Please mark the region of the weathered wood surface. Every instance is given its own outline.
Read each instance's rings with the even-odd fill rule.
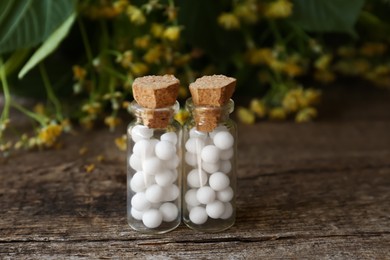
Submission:
[[[195,232],[182,225],[171,233],[160,235],[142,235],[131,230],[126,224],[125,195],[126,191],[124,157],[113,145],[113,140],[118,134],[111,134],[104,130],[87,133],[80,133],[65,138],[65,146],[62,150],[22,153],[0,163],[0,258],[32,259],[53,258],[167,258],[255,259],[272,258],[341,258],[390,259],[390,93],[377,91],[364,92],[353,94],[335,92],[327,97],[322,119],[311,124],[278,123],[266,122],[251,126],[240,126],[238,177],[238,211],[236,225],[225,232],[212,234]],[[95,162],[97,168],[91,173],[84,172],[84,165]],[[80,144],[90,148],[85,155],[79,155]],[[96,162],[96,155],[105,155],[105,162]]]

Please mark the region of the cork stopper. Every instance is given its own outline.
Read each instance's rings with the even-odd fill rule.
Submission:
[[[173,109],[162,109],[165,108],[169,108],[175,105],[179,87],[179,80],[172,75],[159,76],[154,75],[141,77],[135,79],[132,86],[134,99],[136,100],[139,105],[145,108],[142,113],[143,123],[150,128],[165,128],[168,124],[173,112]]]
[[[196,124],[197,130],[209,132],[213,131],[217,126],[220,120],[221,114],[221,108],[228,103],[235,89],[236,83],[236,79],[222,75],[214,75],[212,76],[204,76],[198,79],[194,82],[190,84],[190,90],[195,108],[194,118]]]

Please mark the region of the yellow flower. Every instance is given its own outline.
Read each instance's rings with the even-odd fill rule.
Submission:
[[[236,15],[232,13],[222,13],[218,18],[218,24],[227,30],[232,30],[240,28],[240,22]]]
[[[149,47],[150,43],[150,36],[148,35],[143,35],[145,36],[138,37],[134,39],[134,46],[141,49],[147,49]]]
[[[137,8],[136,6],[130,5],[127,8],[127,15],[132,23],[133,23],[137,25],[141,25],[145,23],[146,21],[146,19],[141,9]]]
[[[70,132],[72,129],[72,124],[70,120],[71,119],[65,119],[60,122],[62,123],[60,123],[64,132]]]
[[[104,155],[98,155],[96,158],[97,161],[99,162],[103,162],[105,158],[104,159]]]
[[[87,113],[88,114],[92,116],[96,116],[101,110],[101,104],[98,102],[92,102],[90,103],[84,104],[81,109],[82,111]]]
[[[311,88],[304,90],[303,96],[300,100],[301,107],[306,107],[318,104],[320,102],[321,98],[321,91]]]
[[[38,103],[33,107],[33,111],[38,114],[43,115],[45,115],[45,109],[44,105],[40,102]]]
[[[283,72],[288,75],[288,76],[293,78],[303,74],[303,68],[294,62],[288,61],[284,64],[283,68]]]
[[[130,68],[131,68],[131,70],[135,76],[140,76],[145,75],[148,71],[148,66],[143,63],[135,63],[133,64],[132,64]]]
[[[118,13],[122,13],[128,5],[129,4],[128,0],[118,0],[113,3],[113,7],[116,12]]]
[[[126,135],[122,135],[122,136],[115,139],[115,143],[118,149],[122,151],[126,151],[127,145],[127,137]]]
[[[153,36],[157,38],[161,38],[164,32],[164,28],[163,25],[155,23],[154,22],[151,26],[151,27],[150,31]]]
[[[91,173],[95,168],[95,165],[93,164],[87,164],[89,165],[85,165],[84,168],[87,173]]]
[[[129,51],[126,51],[115,60],[119,63],[120,63],[123,68],[129,68],[131,63],[133,60],[133,55],[132,51],[128,50]]]
[[[78,65],[75,65],[72,67],[73,71],[73,76],[75,80],[81,81],[85,79],[87,72],[86,70]]]
[[[292,11],[293,5],[290,1],[286,0],[277,0],[268,4],[266,7],[264,15],[268,18],[272,18],[276,19],[281,18],[285,18],[291,15]]]
[[[275,56],[273,51],[269,48],[262,48],[258,49],[255,49],[249,50],[247,54],[246,55],[249,63],[254,65],[261,64],[271,64],[274,59],[275,61]]]
[[[317,115],[317,111],[315,108],[311,107],[306,107],[308,108],[304,108],[297,113],[295,119],[295,121],[299,123],[308,122],[315,118]]]
[[[79,151],[79,155],[84,155],[88,152],[88,148],[84,146],[80,148]]]
[[[237,112],[238,119],[243,123],[248,124],[253,124],[255,121],[255,114],[250,110],[246,108],[242,107],[238,107]]]
[[[324,70],[328,69],[331,62],[333,58],[331,54],[323,54],[325,55],[321,55],[316,61],[315,60],[314,67],[320,70]]]
[[[115,117],[111,116],[109,116],[104,119],[104,123],[108,126],[109,126],[109,127],[111,131],[115,130],[115,127],[119,125],[121,122],[120,118]]]
[[[178,113],[174,115],[175,120],[179,122],[179,123],[183,125],[187,120],[189,116],[189,112],[188,111],[184,109],[180,109]]]
[[[51,124],[46,126],[41,129],[40,130],[38,134],[38,139],[39,143],[47,147],[49,147],[53,146],[62,132],[62,126],[55,123],[53,123]]]
[[[252,1],[247,1],[245,2],[237,5],[234,9],[234,14],[238,17],[245,22],[252,24],[257,22],[258,18],[258,10],[256,2]]]
[[[162,46],[160,45],[156,45],[147,51],[143,57],[143,60],[148,63],[151,64],[155,63],[159,63],[162,53]]]
[[[164,30],[163,37],[168,40],[173,41],[177,41],[179,39],[180,35],[180,27],[178,26],[170,26]]]
[[[300,107],[300,100],[302,99],[303,95],[303,89],[301,88],[294,88],[296,89],[292,89],[287,92],[282,101],[282,107],[288,112],[293,112],[297,111]]]
[[[250,110],[254,112],[259,118],[261,118],[265,117],[267,110],[266,105],[261,100],[257,99],[252,99],[250,103]]]
[[[87,116],[82,118],[79,120],[80,123],[85,129],[90,130],[92,129],[94,125],[94,121],[92,117],[91,116]]]
[[[180,98],[184,98],[183,99],[187,97],[188,97],[188,88],[184,87],[185,86],[180,86],[179,89],[178,97]]]
[[[286,111],[281,107],[275,107],[277,108],[272,108],[269,112],[269,118],[272,120],[282,120],[286,119],[287,115]]]
[[[370,57],[383,55],[387,50],[387,46],[383,43],[373,42],[367,42],[369,43],[365,43],[360,49],[360,52],[363,56]]]
[[[167,16],[169,21],[175,21],[177,17],[177,9],[175,7],[169,6],[168,6],[165,13],[166,13]]]

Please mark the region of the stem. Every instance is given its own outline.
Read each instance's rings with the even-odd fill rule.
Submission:
[[[42,61],[39,65],[39,67],[42,79],[47,95],[48,99],[52,102],[55,108],[56,116],[59,121],[62,121],[63,117],[61,109],[61,105],[53,90],[48,76],[45,68],[43,63]]]
[[[6,78],[6,74],[5,67],[3,63],[3,60],[0,56],[0,75],[2,86],[4,97],[4,108],[2,114],[1,112],[0,122],[1,122],[9,118],[9,113],[11,101],[11,98],[8,83]]]
[[[43,117],[35,113],[30,111],[16,103],[12,102],[12,106],[29,117],[35,120],[41,124],[43,126],[47,125],[46,124],[46,119]]]
[[[124,75],[120,73],[109,67],[105,66],[101,68],[103,69],[103,70],[112,75],[120,79],[125,81],[129,79]]]

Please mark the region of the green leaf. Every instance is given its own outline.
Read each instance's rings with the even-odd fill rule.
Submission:
[[[294,5],[293,14],[290,20],[305,30],[317,32],[346,32],[351,34],[355,34],[354,30],[354,26],[360,13],[364,3],[364,0],[350,0],[346,1],[338,0],[293,0]]]
[[[61,41],[65,38],[69,31],[76,17],[76,13],[72,13],[62,25],[56,30],[52,34],[32,56],[29,60],[24,66],[18,74],[18,79],[23,78],[24,75],[41,61],[44,59],[57,48]]]
[[[0,54],[23,48],[29,48],[35,46],[43,41],[61,24],[74,12],[75,8],[74,1],[70,0],[0,0]]]

